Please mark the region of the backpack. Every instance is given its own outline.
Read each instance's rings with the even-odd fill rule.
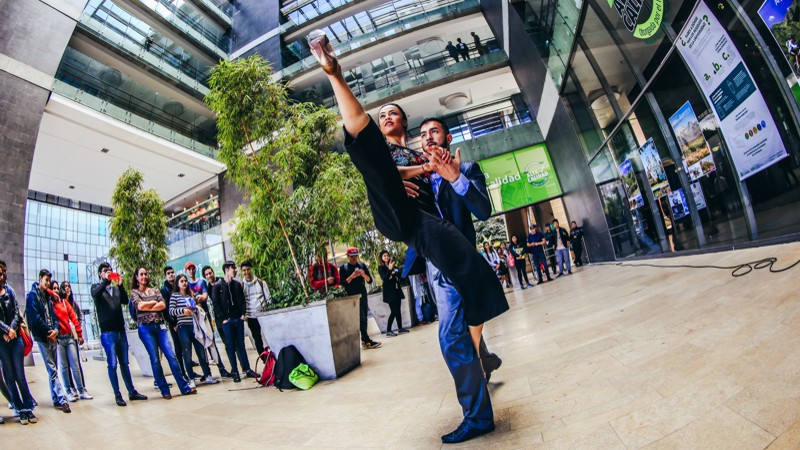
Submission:
[[[302,390],[308,390],[316,384],[319,379],[318,375],[306,364],[301,363],[290,373],[289,378],[290,381],[293,385]]]
[[[436,319],[438,312],[437,308],[434,302],[426,295],[423,297],[423,301],[420,307],[423,316],[423,320],[428,323],[433,323]]]
[[[257,368],[258,362],[261,361],[264,363],[264,367],[259,378],[256,381],[260,386],[265,387],[271,386],[275,384],[275,371],[277,359],[269,347],[268,346],[256,361],[255,371],[258,373]]]
[[[280,390],[287,389],[294,389],[295,387],[290,381],[289,377],[293,370],[301,364],[305,364],[307,362],[294,345],[288,345],[280,350],[275,366],[274,375],[274,386]]]

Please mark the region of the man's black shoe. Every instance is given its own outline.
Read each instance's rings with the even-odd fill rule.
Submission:
[[[491,424],[490,428],[482,429],[471,426],[464,422],[462,422],[457,429],[450,433],[446,434],[441,437],[442,442],[450,444],[453,443],[460,443],[480,436],[491,432],[495,430],[494,424]]]
[[[115,401],[118,406],[123,407],[127,405],[127,404],[124,400],[121,394],[117,394],[119,395],[115,395]]]
[[[198,367],[199,365],[199,363],[194,361],[192,361],[191,364],[192,367]]]
[[[240,376],[238,372],[233,372],[232,375],[233,380],[236,384],[237,383],[241,382],[241,380]]]
[[[502,359],[495,354],[491,354],[487,357],[481,359],[484,370],[487,383],[489,382],[492,373],[500,367],[502,363]]]
[[[219,369],[220,373],[220,378],[227,379],[233,378],[232,377],[232,376],[230,372],[229,372],[225,369]]]
[[[248,370],[244,373],[246,373],[246,377],[251,378],[258,378],[258,375],[252,370]]]
[[[556,278],[560,278],[564,276],[564,275],[563,273],[559,273]]]
[[[542,280],[539,281],[535,284],[540,285],[544,283],[544,281]]]
[[[134,391],[133,393],[129,394],[129,399],[132,401],[139,401],[146,400],[149,398],[148,397],[138,392],[139,391]]]

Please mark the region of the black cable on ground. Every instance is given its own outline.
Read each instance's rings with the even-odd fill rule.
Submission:
[[[671,268],[711,269],[728,270],[732,270],[731,276],[735,277],[740,277],[748,274],[754,270],[768,269],[770,273],[780,273],[791,269],[800,264],[800,260],[795,261],[794,263],[786,267],[776,269],[774,266],[779,259],[775,257],[768,257],[761,259],[730,266],[706,265],[664,265],[645,263],[629,263],[623,262],[595,263],[595,265],[600,265],[636,267]]]

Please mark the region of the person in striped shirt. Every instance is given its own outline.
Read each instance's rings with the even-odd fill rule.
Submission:
[[[182,349],[182,357],[190,379],[198,378],[191,370],[191,354],[193,346],[204,374],[199,380],[206,384],[215,384],[219,381],[212,377],[204,346],[194,336],[194,322],[193,315],[197,310],[197,304],[194,298],[194,294],[189,287],[186,275],[181,274],[176,277],[174,290],[171,296],[169,306],[169,314],[177,319],[178,333]]]

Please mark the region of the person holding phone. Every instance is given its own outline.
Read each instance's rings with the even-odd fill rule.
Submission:
[[[206,384],[215,384],[219,382],[212,376],[206,355],[205,346],[195,337],[194,324],[194,315],[197,311],[198,306],[194,297],[194,293],[189,287],[187,276],[182,274],[176,276],[175,283],[176,287],[171,296],[169,304],[169,314],[176,319],[179,339],[181,344],[184,366],[189,371],[188,378],[193,379],[197,378],[191,368],[192,346],[197,354],[203,377],[199,380]]]
[[[129,347],[126,334],[126,326],[122,311],[122,305],[128,305],[129,299],[124,287],[120,282],[119,274],[114,273],[111,264],[104,262],[98,266],[98,274],[99,282],[91,285],[91,293],[94,304],[101,333],[100,339],[107,359],[107,367],[109,379],[115,396],[115,401],[118,406],[123,407],[127,405],[121,394],[117,372],[118,367],[128,392],[129,401],[140,401],[147,400],[146,396],[137,391],[133,383],[129,367]]]
[[[368,299],[366,284],[372,281],[371,275],[365,264],[359,261],[359,250],[355,247],[349,247],[346,252],[349,261],[339,268],[339,274],[342,285],[348,295],[360,295],[360,330],[362,345],[365,349],[372,349],[380,347],[381,343],[373,340],[368,336],[367,329]]]
[[[379,256],[380,264],[378,271],[383,283],[383,301],[389,305],[390,311],[386,331],[386,337],[395,337],[399,334],[409,333],[409,330],[403,328],[402,323],[401,302],[404,296],[399,284],[400,280],[400,272],[387,250],[382,250]],[[397,328],[397,334],[392,331],[392,322],[396,320]]]

